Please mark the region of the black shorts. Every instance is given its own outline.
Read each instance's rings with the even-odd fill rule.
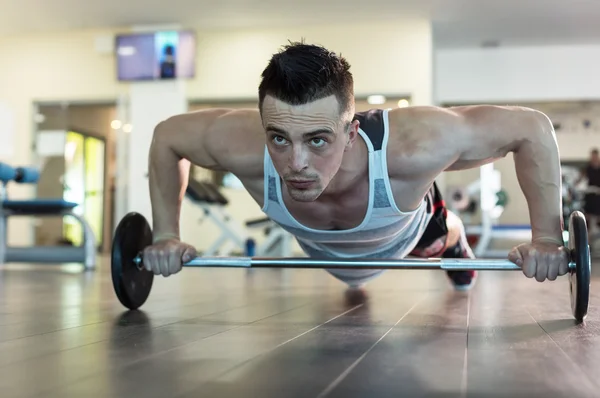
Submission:
[[[427,248],[433,244],[434,242],[447,235],[448,231],[446,220],[447,218],[447,210],[445,202],[436,184],[434,183],[425,198],[428,208],[428,213],[432,213],[432,217],[428,224],[424,233],[415,247],[415,249],[420,250]]]
[[[600,195],[596,194],[586,194],[584,200],[584,213],[588,215],[591,215],[600,216]]]

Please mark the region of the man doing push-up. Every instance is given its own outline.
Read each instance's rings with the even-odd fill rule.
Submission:
[[[532,240],[515,247],[507,257],[521,267],[526,276],[540,281],[553,280],[568,272],[568,258],[562,238],[561,179],[559,155],[552,123],[544,113],[527,108],[483,105],[446,108],[421,106],[355,113],[353,79],[348,62],[342,57],[321,46],[292,42],[273,56],[264,70],[259,88],[259,106],[257,110],[212,109],[176,115],[158,124],[155,129],[149,157],[150,190],[153,217],[154,243],[143,252],[145,268],[166,277],[180,271],[182,264],[197,256],[194,248],[180,240],[179,229],[180,210],[191,164],[214,170],[228,171],[238,177],[252,197],[270,218],[292,234],[308,256],[322,258],[402,258],[410,255],[425,257],[472,257],[460,219],[446,209],[434,179],[443,172],[478,167],[512,153],[519,183],[527,200],[532,230]],[[339,270],[328,270],[334,276],[352,286],[359,286],[383,271],[379,270]],[[475,279],[474,271],[448,271],[448,276],[458,290],[469,288]]]

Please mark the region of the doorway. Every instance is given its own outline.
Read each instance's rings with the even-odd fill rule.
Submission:
[[[103,246],[104,221],[103,217],[105,202],[104,188],[105,180],[105,140],[77,131],[66,131],[64,160],[65,168],[63,190],[63,200],[80,204],[73,210],[76,214],[85,218],[93,232],[100,250]],[[83,231],[81,223],[71,217],[66,217],[63,221],[63,242],[79,246],[83,244]]]
[[[111,124],[116,118],[117,109],[115,103],[36,103],[36,133],[35,137],[37,158],[40,169],[40,179],[37,185],[37,198],[58,198],[79,204],[73,211],[86,219],[94,233],[100,253],[107,253],[110,248],[110,239],[113,226],[113,211],[115,156],[115,134]],[[35,226],[35,245],[73,244],[80,245],[83,238],[82,227],[70,217],[50,217],[40,219]],[[56,139],[51,151],[48,147],[48,140],[42,142],[39,137],[50,132]]]

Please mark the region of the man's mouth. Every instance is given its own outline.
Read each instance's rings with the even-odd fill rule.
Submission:
[[[296,179],[294,180],[287,180],[287,183],[294,188],[299,189],[306,189],[310,187],[314,182],[315,181],[309,180],[302,180]]]

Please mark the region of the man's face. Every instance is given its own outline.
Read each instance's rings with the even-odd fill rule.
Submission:
[[[600,158],[598,153],[596,152],[592,152],[591,155],[591,162],[594,164],[600,164]]]
[[[266,140],[268,150],[277,171],[286,185],[290,196],[295,200],[304,202],[315,201],[327,187],[340,168],[345,151],[350,149],[358,131],[358,122],[352,122],[352,115],[340,114],[338,101],[334,95],[303,105],[289,105],[268,95],[263,101],[262,112],[263,124],[267,135]]]

